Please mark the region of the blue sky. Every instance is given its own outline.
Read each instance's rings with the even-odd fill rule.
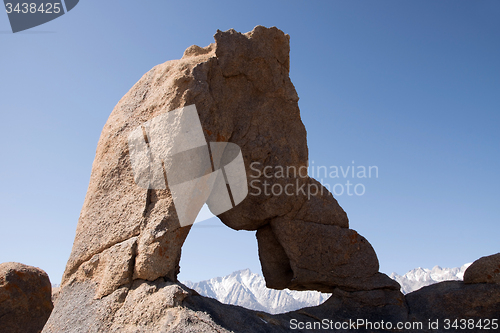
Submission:
[[[455,267],[483,256],[499,252],[500,217],[500,155],[500,1],[385,1],[255,1],[250,3],[187,1],[81,1],[71,12],[51,22],[24,32],[12,35],[6,14],[0,14],[0,110],[3,127],[0,135],[3,151],[0,167],[0,262],[15,261],[40,267],[48,272],[53,283],[59,282],[71,249],[77,222],[88,184],[92,162],[101,130],[113,107],[142,75],[158,63],[180,58],[187,47],[193,44],[205,46],[212,42],[216,29],[247,32],[257,25],[276,26],[291,36],[291,78],[299,95],[302,118],[307,130],[311,164],[327,166],[378,166],[378,179],[325,179],[325,183],[363,183],[365,195],[341,195],[336,198],[349,215],[351,226],[370,241],[379,256],[381,271],[403,273],[415,267]],[[183,249],[180,279],[196,281],[226,274],[238,269],[260,270],[254,233],[229,230],[213,219],[195,225]]]

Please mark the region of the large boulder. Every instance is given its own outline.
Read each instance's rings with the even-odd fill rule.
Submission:
[[[471,329],[467,326],[463,331],[482,331],[476,324],[484,325],[487,318],[490,329],[494,329],[491,319],[497,319],[500,312],[500,285],[488,284],[483,283],[477,284],[467,284],[462,281],[445,281],[439,283],[424,287],[405,296],[409,309],[409,319],[414,322],[419,322],[423,323],[424,332],[441,332],[460,331],[451,325],[454,324],[460,326],[469,324],[468,320],[472,320],[475,326]],[[438,323],[437,328],[429,327],[429,322]]]
[[[469,284],[476,283],[491,283],[500,284],[500,253],[492,255],[483,257],[473,262],[473,264],[467,268],[467,269],[464,273],[464,282]]]
[[[445,281],[422,288],[406,295],[405,297],[409,310],[409,319],[414,322],[422,322],[426,332],[475,331],[489,330],[498,328],[498,315],[500,311],[500,254],[483,257],[475,261],[464,273],[464,281]]]
[[[0,264],[0,332],[5,333],[36,333],[41,332],[52,311],[53,307],[51,299],[51,284],[47,274],[41,269],[19,263],[10,262]]]

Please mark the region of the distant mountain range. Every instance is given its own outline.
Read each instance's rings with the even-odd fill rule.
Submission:
[[[267,288],[263,277],[250,271],[250,268],[234,272],[227,276],[214,278],[196,283],[188,281],[182,283],[188,287],[195,290],[202,295],[216,299],[223,303],[242,306],[248,309],[263,311],[273,314],[289,312],[305,307],[316,306],[327,300],[330,294],[311,291],[276,290]],[[433,269],[417,268],[412,270],[403,275],[392,273],[390,277],[400,283],[402,292],[406,294],[428,285],[447,280],[462,280],[464,273],[470,263],[457,268],[442,268],[436,265]]]
[[[263,311],[273,314],[282,313],[299,309],[305,307],[318,305],[327,300],[330,294],[321,293],[316,291],[308,291],[276,290],[267,288],[263,277],[250,271],[250,269],[247,269],[234,272],[227,276],[214,278],[196,283],[188,281],[183,283],[188,287],[195,290],[202,295],[216,299],[223,303],[228,304],[238,305],[249,309]]]
[[[442,268],[436,265],[433,269],[419,268],[421,267],[412,270],[401,276],[395,273],[391,273],[390,277],[398,282],[401,286],[401,291],[406,294],[432,284],[443,281],[450,280],[463,280],[464,271],[473,263],[468,263],[461,267],[453,268]]]

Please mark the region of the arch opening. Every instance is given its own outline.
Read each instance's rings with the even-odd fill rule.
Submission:
[[[320,305],[328,299],[330,294],[313,291],[279,290],[267,288],[258,256],[258,245],[255,231],[234,230],[228,227],[204,205],[190,231],[182,247],[178,280],[190,288],[195,290],[203,296],[214,298],[225,304],[238,305],[253,310],[263,311],[274,314],[297,310],[306,307]]]

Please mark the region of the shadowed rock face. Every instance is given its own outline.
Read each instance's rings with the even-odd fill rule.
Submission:
[[[203,48],[194,45],[186,50],[182,59],[167,62],[153,68],[124,96],[112,112],[101,134],[92,171],[89,187],[78,225],[73,249],[61,285],[90,279],[98,283],[97,298],[106,296],[121,286],[130,284],[137,279],[153,281],[163,276],[175,282],[178,273],[181,247],[191,227],[180,227],[170,190],[141,189],[134,181],[127,139],[133,129],[161,114],[189,105],[195,104],[207,142],[227,141],[237,144],[241,149],[248,179],[255,186],[240,204],[219,216],[223,223],[236,230],[257,230],[260,258],[268,286],[273,288],[312,289],[330,292],[338,286],[347,290],[367,290],[379,288],[399,289],[397,284],[378,273],[378,262],[375,252],[367,240],[349,228],[347,216],[330,193],[315,180],[307,176],[307,157],[306,131],[301,121],[297,94],[289,78],[289,36],[277,29],[258,26],[249,33],[241,34],[232,30],[215,33],[215,43]],[[287,188],[289,194],[271,195],[264,191],[264,182],[278,189]]]
[[[424,332],[447,332],[454,329],[453,323],[463,328],[464,322],[459,321],[465,319],[469,326],[472,320],[476,326],[471,329],[470,326],[466,329],[479,331],[495,329],[500,311],[500,286],[495,278],[495,273],[498,273],[499,263],[499,254],[478,258],[464,273],[464,281],[445,281],[422,288],[406,295],[406,300],[409,310],[409,321],[425,323],[429,321],[441,323],[433,329],[424,326]]]
[[[5,333],[37,333],[41,331],[51,313],[53,306],[51,299],[51,283],[46,273],[38,268],[25,265],[18,263],[10,262],[0,264],[0,332]]]
[[[290,332],[291,321],[296,321],[313,323],[318,322],[318,318],[325,318],[334,322],[353,318],[357,315],[367,320],[375,321],[379,320],[404,321],[408,318],[403,295],[394,290],[378,290],[359,292],[346,292],[339,290],[335,291],[335,297],[319,306],[278,315],[272,315],[262,312],[250,310],[237,306],[222,304],[217,300],[201,296],[181,284],[167,281],[160,277],[155,281],[136,280],[131,286],[121,287],[102,299],[95,299],[94,295],[97,285],[91,281],[66,285],[58,299],[55,310],[44,328],[44,333],[53,332],[77,333],[84,332],[92,333],[109,332],[123,333],[148,332],[190,332],[229,333]],[[301,329],[296,332],[318,332],[318,330]],[[380,329],[376,332],[386,332]],[[325,330],[331,332],[337,330]]]
[[[445,281],[433,285],[424,287],[405,296],[409,309],[409,320],[422,322],[425,324],[430,320],[433,322],[438,319],[440,323],[438,330],[430,330],[426,326],[424,332],[449,332],[451,328],[446,329],[444,325],[446,319],[451,320],[451,325],[455,319],[462,319],[473,320],[476,324],[487,319],[491,327],[491,319],[497,318],[500,311],[500,286],[495,284],[478,283],[476,284],[467,284],[462,281]]]

